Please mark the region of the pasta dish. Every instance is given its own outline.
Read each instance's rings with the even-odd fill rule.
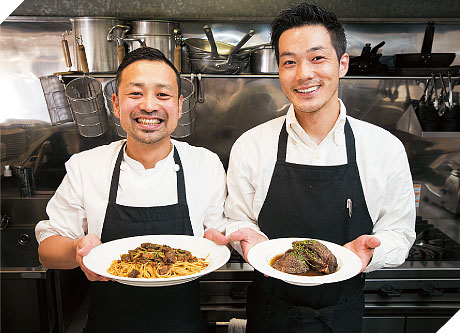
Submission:
[[[129,250],[127,254],[120,255],[120,259],[113,261],[107,272],[115,276],[134,278],[167,278],[190,275],[199,272],[204,269],[209,265],[205,258],[199,258],[194,256],[188,251],[164,245],[149,243],[143,243],[134,250]]]

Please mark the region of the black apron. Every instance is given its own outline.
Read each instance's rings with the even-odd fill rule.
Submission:
[[[347,119],[345,126],[345,133],[348,164],[343,165],[329,166],[316,166],[295,164],[286,162],[286,152],[288,137],[285,121],[282,127],[279,138],[277,160],[267,195],[259,216],[258,223],[261,229],[269,238],[304,237],[319,239],[343,245],[363,234],[371,234],[373,226],[366,204],[358,171],[353,133]],[[309,287],[292,285],[277,279],[266,277],[259,272],[255,271],[254,283],[248,289],[247,332],[360,332],[362,328],[362,318],[364,310],[364,298],[362,290],[364,283],[364,275],[360,274],[345,281]],[[352,201],[351,218],[346,204],[348,199]]]
[[[85,332],[200,332],[202,328],[200,306],[200,298],[199,281],[195,280],[187,283],[164,287],[136,287],[114,282],[91,282],[90,295],[90,305],[87,324],[85,328]],[[156,207],[133,207],[116,204],[116,199],[119,181],[120,167],[123,156],[124,144],[118,156],[113,173],[108,204],[106,211],[101,238],[102,243],[113,240],[128,237],[153,234],[188,235],[193,235],[186,198],[183,168],[176,148],[174,148],[174,161],[179,167],[177,174],[177,184],[178,204]],[[152,185],[152,191],[155,191],[155,185]]]

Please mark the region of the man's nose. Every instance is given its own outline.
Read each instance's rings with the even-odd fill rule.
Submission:
[[[312,79],[314,76],[314,71],[313,67],[311,63],[307,61],[302,61],[298,63],[296,74],[298,80],[305,80]]]
[[[153,94],[145,94],[141,104],[141,108],[146,111],[148,112],[152,112],[158,110],[158,99],[156,95],[156,94],[151,93]]]

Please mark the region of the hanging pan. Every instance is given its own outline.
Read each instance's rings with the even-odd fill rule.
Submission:
[[[451,65],[455,58],[456,54],[454,53],[432,53],[432,48],[434,33],[434,22],[428,22],[428,25],[426,26],[425,33],[422,46],[421,53],[395,54],[394,60],[396,68],[408,68],[447,67]]]

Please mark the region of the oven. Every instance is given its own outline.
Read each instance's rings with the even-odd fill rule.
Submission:
[[[439,228],[418,216],[416,226],[417,238],[404,264],[395,268],[385,268],[366,274],[365,291],[365,313],[363,321],[363,332],[435,332],[451,318],[460,308],[460,244],[444,233]],[[238,323],[234,319],[245,319],[246,293],[253,276],[253,270],[240,255],[233,251],[229,262],[217,271],[201,278],[201,309],[207,326],[206,332],[225,332],[238,330],[228,327]],[[458,220],[452,224],[459,225]]]
[[[417,216],[416,225],[416,231],[417,237],[404,264],[395,268],[386,268],[370,273],[366,276],[365,291],[365,316],[363,324],[363,332],[435,332],[451,318],[460,308],[460,245],[438,227]]]
[[[1,313],[0,332],[63,332],[67,331],[79,308],[82,303],[88,289],[88,282],[85,276],[79,268],[71,270],[52,270],[41,265],[38,256],[38,244],[35,237],[35,226],[38,220],[47,219],[46,206],[53,192],[40,192],[31,197],[20,197],[18,193],[2,193],[1,204],[1,221],[0,228],[1,244],[0,260]]]

